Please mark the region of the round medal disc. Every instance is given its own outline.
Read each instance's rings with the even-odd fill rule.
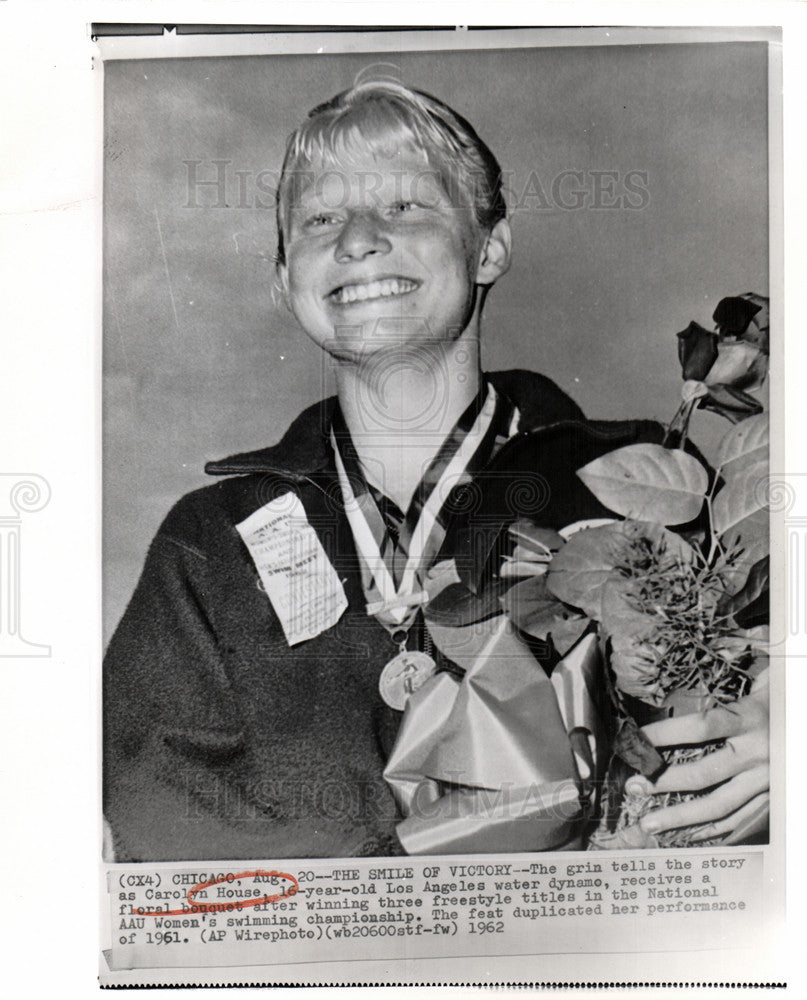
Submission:
[[[436,664],[432,657],[423,652],[405,650],[399,653],[384,666],[379,679],[379,691],[385,703],[390,707],[398,711],[403,711],[410,695],[419,688],[432,676],[436,673]]]

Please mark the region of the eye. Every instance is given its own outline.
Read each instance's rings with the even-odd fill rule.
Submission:
[[[390,206],[388,211],[390,216],[399,216],[410,213],[417,207],[415,203],[411,201],[405,201],[401,200],[394,203]]]
[[[338,221],[338,217],[332,214],[326,213],[316,213],[305,220],[305,227],[308,229],[320,229],[335,225]]]

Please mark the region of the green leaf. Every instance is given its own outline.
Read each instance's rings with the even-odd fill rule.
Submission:
[[[624,694],[632,696],[647,705],[658,707],[663,703],[664,693],[660,680],[659,651],[649,642],[641,642],[633,637],[618,633],[611,641],[610,665],[613,672],[617,689]]]
[[[583,610],[589,617],[600,620],[600,590],[613,569],[620,545],[625,543],[618,523],[597,528],[587,529],[574,534],[553,559],[546,577],[546,585],[549,591],[562,601]]]
[[[756,627],[737,631],[737,635],[746,640],[751,657],[751,662],[746,668],[749,675],[752,679],[757,678],[761,672],[769,666],[770,630],[768,625],[761,625]]]
[[[546,641],[551,639],[560,656],[565,654],[583,633],[590,619],[571,610],[548,591],[544,576],[525,580],[512,587],[500,598],[503,609],[519,629],[536,638]]]
[[[658,524],[627,520],[576,532],[552,560],[546,578],[547,589],[562,601],[582,609],[588,616],[597,620],[601,619],[603,586],[616,568],[624,563],[632,546],[649,541],[661,568],[672,566],[679,562],[691,563],[696,557],[694,550],[684,539]]]
[[[708,486],[708,475],[702,464],[695,458],[680,450],[669,450],[654,444],[636,444],[619,449],[595,460],[578,471],[577,475],[598,499],[609,509],[622,516],[669,525],[683,524],[695,518],[701,509]]]
[[[734,565],[734,575],[727,587],[728,593],[734,593],[742,587],[747,580],[751,568],[769,554],[769,514],[767,508],[761,508],[730,527],[721,537],[721,543],[727,552],[734,550],[740,553]]]
[[[659,647],[654,643],[657,633],[657,623],[654,617],[636,609],[631,598],[631,592],[637,583],[614,573],[604,585],[602,591],[602,627],[610,639],[610,664],[619,690],[651,705],[659,705],[664,696],[660,681],[661,668]]]
[[[585,616],[572,616],[566,619],[558,618],[548,632],[548,637],[558,654],[562,657],[566,655],[578,641],[586,630],[590,622],[589,618]]]
[[[732,529],[738,529],[750,518],[767,508],[768,482],[768,469],[767,462],[755,462],[743,470],[723,486],[712,503],[712,527],[719,536],[724,536]]]
[[[717,449],[716,462],[721,475],[727,482],[754,464],[767,461],[769,448],[769,420],[767,414],[761,413],[750,417],[732,427],[722,438]]]
[[[666,763],[655,747],[630,716],[622,721],[614,742],[613,751],[618,756],[633,769],[652,780],[657,779],[666,768]]]
[[[603,631],[609,636],[614,637],[620,636],[640,642],[644,642],[652,638],[656,630],[657,622],[653,616],[643,612],[637,608],[634,594],[638,589],[636,581],[627,577],[615,570],[604,583],[601,592],[601,623]]]
[[[732,591],[736,586],[734,574],[729,574],[729,587],[719,603],[717,610],[718,614],[742,619],[744,615],[753,614],[759,610],[764,610],[765,599],[769,588],[769,558],[767,555],[752,566],[747,574],[740,589],[732,595]]]
[[[720,571],[728,594],[736,594],[744,587],[752,567],[769,555],[769,515],[767,503],[768,483],[768,467],[766,462],[757,462],[741,471],[726,483],[714,499],[712,506],[712,526],[730,560],[725,568]]]

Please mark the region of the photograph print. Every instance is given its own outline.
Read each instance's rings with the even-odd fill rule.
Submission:
[[[511,29],[493,49],[447,41],[444,50],[113,60],[104,63],[104,601],[103,782],[108,861],[375,857],[690,847],[768,843],[769,783],[768,684],[769,217],[768,43],[753,40],[527,47]]]

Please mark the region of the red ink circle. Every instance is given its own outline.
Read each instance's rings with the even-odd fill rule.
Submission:
[[[296,894],[299,889],[297,879],[291,874],[275,871],[256,870],[235,874],[229,874],[192,886],[186,893],[188,909],[148,911],[132,907],[132,913],[138,916],[167,916],[172,915],[181,916],[190,913],[219,913],[279,902]],[[195,903],[192,898],[200,891],[225,882],[233,882],[243,879],[252,878],[256,876],[281,878],[289,881],[290,885],[283,891],[254,898],[223,903]]]

